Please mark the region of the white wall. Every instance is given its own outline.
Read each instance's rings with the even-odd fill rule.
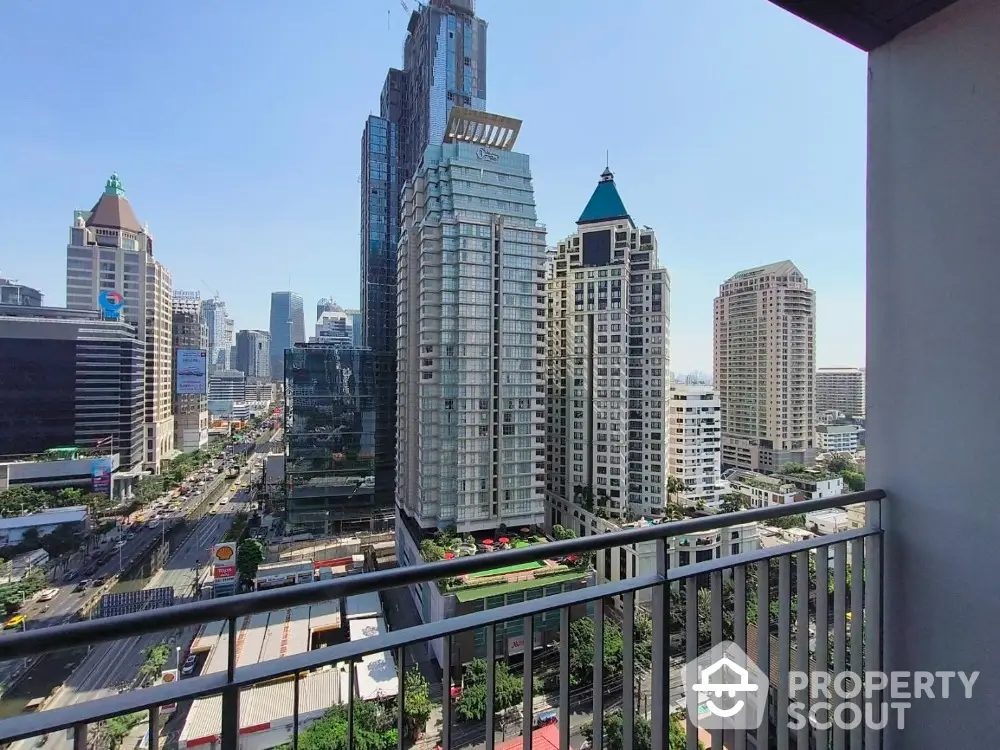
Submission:
[[[1000,685],[1000,651],[995,647],[1000,610],[995,571],[1000,567],[1000,513],[995,478],[1000,418],[1000,284],[1000,4],[994,0],[961,0],[870,55],[869,92],[867,345],[868,349],[868,485],[888,491],[882,517],[886,531],[884,639],[886,670],[980,670],[972,699],[913,700],[904,732],[889,731],[887,748],[928,748],[994,744],[1000,733],[1000,714],[994,706]]]

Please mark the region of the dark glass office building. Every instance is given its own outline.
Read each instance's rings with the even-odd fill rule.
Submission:
[[[397,316],[396,302],[397,248],[399,237],[399,194],[405,182],[413,176],[428,145],[442,143],[451,108],[456,105],[483,110],[486,104],[486,22],[476,17],[474,0],[429,0],[410,15],[403,52],[404,69],[389,69],[380,96],[380,117],[369,116],[362,139],[361,297],[364,343],[374,354],[376,433],[380,462],[376,470],[376,486],[380,501],[393,502],[395,487],[396,380]]]
[[[35,453],[62,446],[93,448],[112,436],[114,451],[119,453],[122,472],[140,467],[143,459],[143,401],[144,347],[132,326],[124,322],[99,320],[97,314],[50,308],[29,308],[0,305],[0,455]]]
[[[306,341],[303,302],[301,295],[288,291],[279,291],[271,293],[270,319],[270,373],[273,380],[280,380],[283,369],[285,350],[295,345]]]
[[[376,437],[375,388],[376,356],[369,349],[346,344],[299,344],[284,353],[285,395],[284,413],[287,450],[285,469],[286,492],[286,529],[293,533],[329,534],[362,530],[379,530],[392,527],[394,512],[392,496],[386,501],[375,497],[375,471],[380,459]]]

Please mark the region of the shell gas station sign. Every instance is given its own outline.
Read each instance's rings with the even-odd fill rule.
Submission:
[[[236,543],[228,542],[215,545],[212,549],[213,571],[213,577],[215,581],[229,581],[235,579],[236,575]]]

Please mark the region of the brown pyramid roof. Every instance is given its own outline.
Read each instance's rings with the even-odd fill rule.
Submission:
[[[97,227],[117,229],[122,229],[138,233],[144,231],[126,198],[117,174],[113,174],[106,184],[105,192],[94,206],[85,224],[89,227]]]

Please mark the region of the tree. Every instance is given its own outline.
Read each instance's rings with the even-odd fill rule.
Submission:
[[[259,565],[265,560],[266,556],[264,545],[259,541],[255,539],[248,539],[240,544],[237,551],[236,560],[236,565],[240,578],[245,581],[251,581],[255,578]]]
[[[411,739],[415,739],[418,734],[423,732],[430,717],[433,707],[429,694],[429,685],[417,668],[413,667],[406,673],[404,683],[404,713]]]
[[[576,538],[576,533],[571,529],[565,527],[559,524],[555,524],[552,528],[552,535],[555,540],[562,540]]]
[[[604,749],[609,750],[621,750],[624,746],[624,723],[622,711],[618,708],[605,713],[603,719]],[[633,720],[633,750],[652,750],[651,724],[642,714],[636,714]],[[668,750],[687,750],[685,721],[684,715],[676,715],[670,719]],[[593,743],[593,723],[588,723],[582,727],[581,732],[586,740]],[[703,744],[699,742],[698,747],[703,748]]]
[[[460,719],[472,722],[484,721],[486,705],[486,662],[482,659],[475,659],[465,668],[462,691],[455,707],[456,713]],[[523,697],[524,682],[522,676],[511,673],[506,661],[496,661],[494,671],[494,709],[497,714],[520,703]],[[540,684],[535,677],[534,694],[540,694]]]
[[[139,671],[140,678],[154,680],[159,678],[166,663],[169,657],[170,649],[167,644],[163,643],[145,648],[144,653],[146,659]]]
[[[749,497],[741,493],[733,492],[721,496],[721,500],[720,511],[724,513],[730,513],[751,508],[751,501]]]
[[[851,492],[859,492],[865,489],[866,478],[864,472],[858,471],[845,470],[841,474],[845,484]]]
[[[796,462],[789,462],[779,467],[778,474],[785,474],[789,475],[800,474],[806,471],[808,469],[804,464]]]
[[[854,470],[854,462],[849,458],[842,455],[835,455],[827,461],[826,467],[829,472],[840,474],[847,470]]]
[[[148,714],[146,710],[113,717],[99,725],[98,734],[103,735],[106,741],[106,746],[111,750],[117,749],[133,729],[148,719]]]
[[[595,662],[594,629],[594,622],[589,616],[571,622],[569,647],[570,655],[570,683],[574,688],[593,684],[593,666]],[[622,675],[623,670],[624,644],[621,630],[615,622],[606,619],[604,623],[603,664],[605,680]],[[645,615],[637,613],[633,627],[633,662],[636,675],[640,675],[649,670],[651,666],[652,623]]]
[[[349,721],[348,708],[344,705],[332,705],[324,716],[311,724],[299,734],[298,746],[299,750],[347,750],[352,747],[356,750],[389,750],[396,746],[397,734],[393,717],[386,707],[377,702],[355,700],[353,707],[353,746],[348,739]],[[281,750],[290,750],[290,745],[284,745]]]
[[[786,516],[772,519],[767,522],[771,526],[784,529],[795,528],[805,528],[806,522],[805,514],[797,514],[790,516]]]
[[[683,480],[673,475],[668,475],[666,486],[668,501],[673,503],[678,504],[678,496],[683,493],[688,491],[689,489]]]

